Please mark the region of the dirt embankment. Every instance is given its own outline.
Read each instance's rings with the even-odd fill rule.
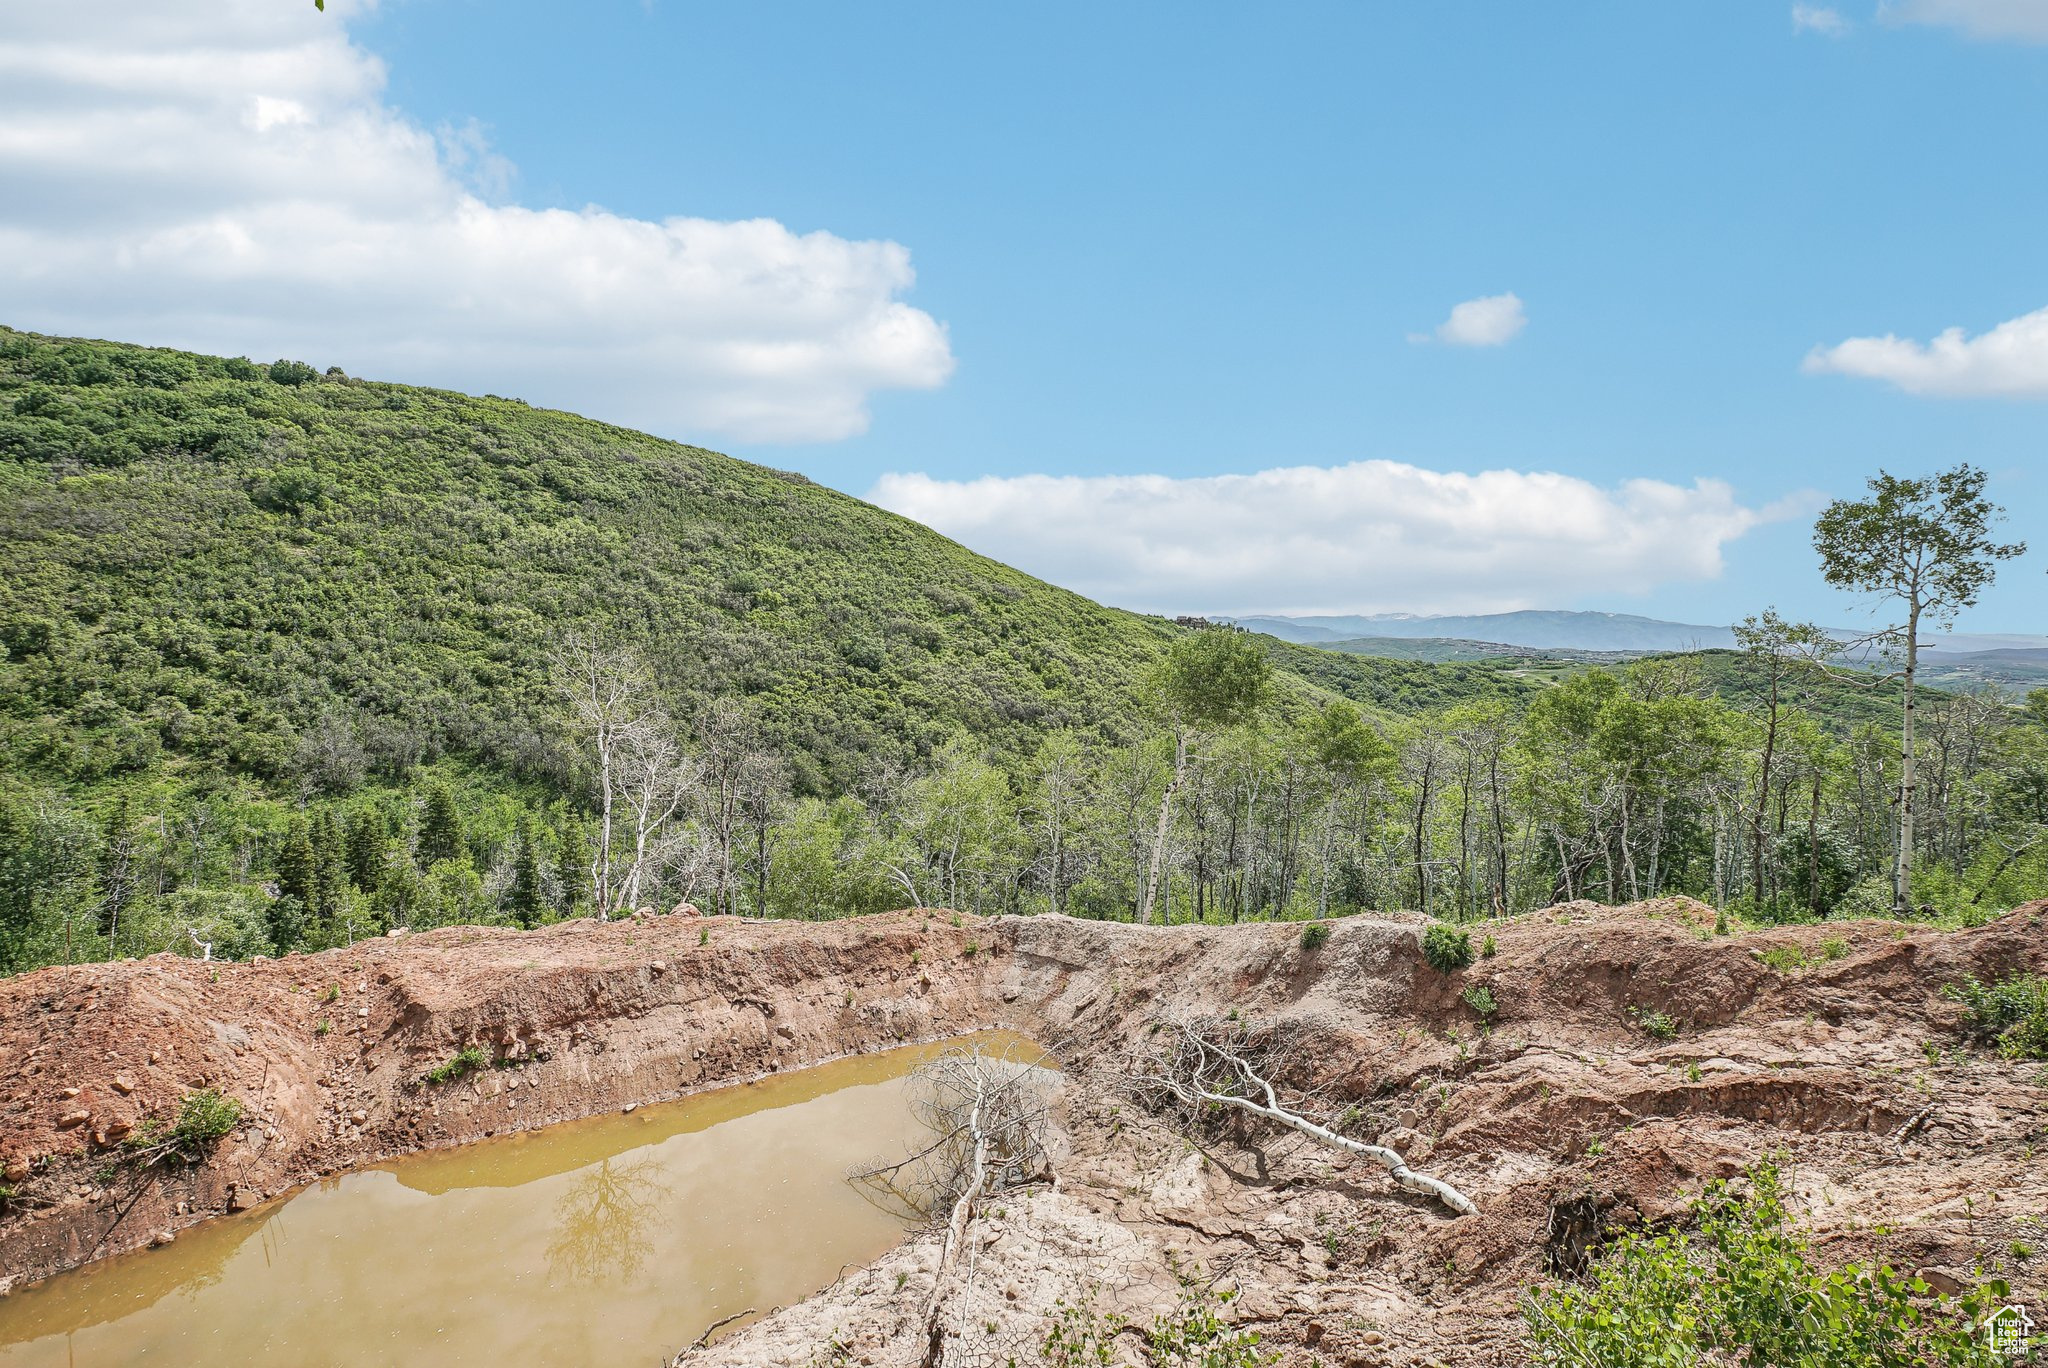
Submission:
[[[1496,952],[1449,976],[1423,964],[1415,920],[1350,918],[1311,950],[1293,925],[1152,928],[1040,918],[980,922],[914,913],[824,925],[670,920],[521,932],[454,930],[246,967],[175,960],[45,971],[0,985],[0,1058],[10,1062],[0,1153],[51,1206],[0,1222],[0,1271],[34,1277],[366,1159],[579,1116],[881,1045],[1001,1024],[1066,1049],[1058,1188],[1007,1201],[975,1223],[971,1310],[992,1351],[1030,1349],[1056,1299],[1084,1291],[1143,1322],[1171,1297],[1170,1260],[1235,1284],[1231,1314],[1253,1322],[1291,1364],[1521,1363],[1515,1296],[1578,1238],[1676,1215],[1702,1183],[1779,1152],[1794,1163],[1801,1214],[1824,1260],[1879,1257],[1939,1280],[1995,1270],[2038,1309],[2048,1300],[2048,1258],[2036,1220],[2048,1211],[2048,1096],[2039,1067],[1964,1045],[1948,983],[2048,968],[2048,903],[1959,934],[1869,922],[1714,937],[1706,908],[1671,899],[1618,910],[1578,904],[1488,926]],[[1193,1145],[1144,1118],[1099,1073],[1162,1015],[1235,1011],[1248,1020],[1314,1023],[1299,1072],[1363,1111],[1362,1130],[1461,1187],[1481,1208],[1465,1219],[1391,1185],[1380,1167],[1248,1128],[1224,1128]],[[815,1298],[725,1337],[704,1363],[919,1363],[934,1249],[916,1240]],[[119,1131],[200,1086],[221,1086],[248,1102],[251,1118],[211,1161],[129,1197],[95,1177]],[[470,1043],[525,1065],[422,1086],[421,1073]],[[1462,995],[1478,985],[1497,1006],[1484,1018]]]
[[[1033,1361],[1055,1299],[1085,1296],[1142,1324],[1173,1301],[1173,1262],[1238,1290],[1228,1309],[1294,1365],[1519,1365],[1527,1361],[1515,1300],[1585,1241],[1675,1217],[1703,1184],[1776,1154],[1788,1161],[1819,1262],[1880,1259],[1949,1287],[1995,1272],[2038,1312],[2048,1301],[2048,1254],[2038,1221],[2048,1216],[2048,1091],[2041,1066],[2004,1060],[1964,1041],[1961,1009],[1941,992],[1959,979],[2048,970],[2048,903],[1961,934],[1867,922],[1712,937],[1710,909],[1678,899],[1618,909],[1576,904],[1489,927],[1497,950],[1456,975],[1437,974],[1420,959],[1419,923],[1358,918],[1339,923],[1320,949],[1304,949],[1295,925],[1156,929],[1042,919],[1010,925],[1011,948],[990,970],[1017,1026],[1066,1045],[1079,1086],[1067,1089],[1059,1189],[1005,1202],[977,1223],[978,1268],[961,1323],[981,1362]],[[1317,1043],[1298,1062],[1336,1100],[1363,1108],[1361,1128],[1474,1197],[1481,1214],[1463,1219],[1392,1185],[1383,1169],[1270,1130],[1224,1127],[1192,1143],[1148,1120],[1094,1072],[1163,1016],[1234,1011],[1247,1020],[1312,1022]],[[918,1364],[935,1248],[916,1241],[823,1295],[716,1344],[692,1364]],[[1463,999],[1467,987],[1485,986],[1497,1006],[1489,1021]]]
[[[158,1239],[194,1221],[249,1206],[327,1173],[386,1157],[582,1117],[853,1053],[972,1029],[988,1016],[982,978],[997,935],[938,915],[908,913],[828,924],[752,923],[722,918],[661,917],[601,924],[585,920],[532,932],[458,927],[273,961],[210,964],[163,954],[140,962],[49,969],[0,982],[0,1161],[17,1196],[0,1214],[0,1278],[33,1278]],[[211,1087],[243,1101],[245,1120],[201,1166],[159,1165],[141,1186],[110,1165],[146,1118],[174,1119],[182,1096]],[[472,1045],[504,1064],[434,1085],[421,1077]]]

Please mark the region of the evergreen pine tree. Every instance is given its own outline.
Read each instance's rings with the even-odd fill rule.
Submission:
[[[521,927],[530,928],[539,924],[543,910],[540,866],[532,821],[523,812],[517,826],[515,855],[509,897],[510,909]]]
[[[315,817],[311,827],[310,840],[314,863],[313,896],[309,904],[317,921],[331,924],[342,915],[347,884],[347,856],[341,827],[330,811],[323,810]]]
[[[588,851],[583,838],[581,825],[572,819],[563,826],[558,839],[557,870],[559,915],[565,919],[574,917],[587,898],[589,874],[587,867]]]
[[[431,784],[426,791],[418,838],[418,862],[422,868],[430,868],[439,861],[456,858],[463,851],[464,839],[460,817],[453,794],[446,785],[437,781]]]
[[[295,899],[303,910],[313,906],[316,874],[314,853],[309,825],[304,817],[293,817],[276,862],[277,880],[280,896]]]
[[[356,889],[366,894],[372,894],[376,891],[384,869],[387,835],[383,818],[375,809],[364,807],[351,814],[346,830],[346,852],[348,879]]]

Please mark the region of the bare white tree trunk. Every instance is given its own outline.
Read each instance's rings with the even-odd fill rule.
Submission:
[[[1188,746],[1186,728],[1177,726],[1175,734],[1175,754],[1173,771],[1162,795],[1157,825],[1151,850],[1146,882],[1139,912],[1139,921],[1147,925],[1153,921],[1160,877],[1171,820],[1173,798],[1185,775]]]
[[[613,908],[613,844],[621,752],[629,735],[638,729],[652,707],[652,687],[642,663],[624,650],[579,637],[568,640],[558,654],[555,669],[559,689],[569,702],[594,751],[598,774],[599,829],[591,869],[593,904],[602,920]]]
[[[622,795],[633,824],[633,850],[612,911],[625,914],[636,910],[650,861],[669,822],[693,790],[698,768],[678,741],[666,715],[652,709],[636,720],[636,725],[622,734],[622,752],[616,769]]]

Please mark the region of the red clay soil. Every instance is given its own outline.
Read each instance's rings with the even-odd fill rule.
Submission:
[[[1105,1288],[1141,1319],[1169,1295],[1168,1253],[1236,1283],[1232,1314],[1253,1321],[1290,1364],[1524,1363],[1515,1296],[1549,1272],[1554,1212],[1586,1238],[1677,1215],[1705,1180],[1783,1154],[1821,1261],[1879,1258],[1942,1280],[1996,1272],[2047,1321],[2048,1259],[2039,1220],[2048,1215],[2048,1092],[2040,1065],[2003,1060],[1967,1039],[1947,984],[2048,969],[2048,903],[1960,933],[1866,921],[1714,937],[1709,909],[1675,898],[1616,910],[1579,903],[1475,929],[1497,952],[1450,976],[1422,962],[1418,919],[1347,918],[1312,950],[1294,925],[1152,928],[1045,917],[984,922],[916,912],[827,924],[667,919],[531,931],[452,929],[267,963],[207,965],[177,958],[46,970],[0,983],[0,1060],[8,1063],[0,1151],[23,1194],[0,1218],[0,1275],[38,1277],[369,1159],[522,1129],[908,1040],[1005,1025],[1062,1046],[1070,1075],[1057,1190],[1017,1199],[979,1223],[984,1287],[974,1315],[1028,1346],[1058,1295]],[[1245,1128],[1187,1139],[1154,1125],[1101,1079],[1159,1016],[1234,1010],[1247,1020],[1311,1022],[1318,1042],[1298,1077],[1363,1108],[1362,1130],[1465,1190],[1481,1213],[1464,1219],[1392,1186],[1379,1166]],[[931,1248],[915,1240],[875,1267],[712,1345],[704,1362],[803,1363],[833,1337],[861,1364],[919,1363]],[[98,1185],[122,1128],[171,1114],[183,1094],[216,1086],[244,1100],[249,1118],[203,1165]],[[433,1086],[420,1076],[471,1044],[516,1065]],[[1460,994],[1484,985],[1499,1008],[1485,1021]],[[1761,953],[1782,947],[1806,963],[1773,969]]]
[[[32,1278],[153,1241],[201,1218],[248,1207],[327,1173],[386,1157],[587,1116],[852,1053],[972,1029],[984,1016],[983,961],[964,952],[973,935],[942,916],[908,913],[816,925],[670,916],[605,924],[584,920],[535,931],[457,927],[269,961],[211,964],[175,956],[47,969],[0,982],[0,1059],[8,1065],[0,1111],[0,1160],[17,1195],[0,1216],[0,1279]],[[144,1183],[99,1180],[145,1118],[173,1119],[185,1094],[214,1087],[244,1103],[244,1122],[203,1165],[155,1165]],[[507,1064],[436,1085],[421,1077],[470,1045]]]

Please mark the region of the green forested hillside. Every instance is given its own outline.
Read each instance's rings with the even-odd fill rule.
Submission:
[[[0,331],[0,634],[6,768],[80,783],[178,758],[316,789],[448,754],[538,778],[566,777],[546,660],[565,632],[610,633],[646,652],[682,714],[712,695],[744,695],[769,739],[797,765],[799,792],[840,792],[870,764],[914,761],[960,730],[999,752],[1024,753],[1045,730],[1075,726],[1114,740],[1130,733],[1139,675],[1177,629],[1093,603],[967,551],[928,529],[792,475],[517,401],[359,381],[330,372]],[[1392,706],[1500,686],[1278,646],[1281,663],[1344,695]]]
[[[152,842],[169,847],[182,821],[204,827],[180,876],[159,851],[153,887],[271,887],[293,812],[359,795],[396,839],[415,844],[422,782],[451,784],[468,816],[476,868],[504,866],[520,812],[551,813],[545,839],[568,844],[589,789],[549,660],[567,637],[607,637],[646,659],[669,711],[687,724],[713,697],[739,700],[751,744],[776,759],[781,793],[827,798],[920,770],[951,737],[1013,769],[1052,732],[1114,748],[1143,732],[1143,676],[1182,627],[1100,606],[972,553],[926,528],[795,476],[513,400],[368,382],[294,361],[267,364],[0,330],[0,798],[16,805],[12,840],[44,851],[109,847],[105,823],[136,820]],[[1280,713],[1338,693],[1380,706],[1515,692],[1485,679],[1422,678],[1404,664],[1351,660],[1281,647]],[[38,863],[25,882],[62,880]]]
[[[0,344],[0,542],[8,768],[81,782],[173,757],[234,768],[270,781],[328,787],[356,763],[393,774],[444,753],[535,776],[561,776],[546,659],[564,631],[609,632],[638,644],[682,705],[719,693],[753,698],[763,727],[802,764],[802,786],[820,792],[847,786],[866,761],[912,759],[958,728],[1009,748],[1051,725],[1117,731],[1129,717],[1132,684],[1168,629],[1091,603],[970,553],[924,528],[793,476],[515,401],[367,383],[297,368],[7,334]]]
[[[812,917],[907,903],[1178,918],[1300,916],[1403,905],[1464,917],[1589,894],[1614,899],[1682,889],[1786,917],[1870,904],[1886,867],[1896,704],[1884,693],[1789,676],[1772,712],[1760,660],[1727,653],[1549,672],[1346,654],[1110,610],[971,553],[927,529],[789,474],[510,400],[366,382],[290,360],[268,364],[0,331],[0,970],[103,954],[283,952],[403,927],[539,920],[695,899],[723,910]],[[2025,711],[1991,695],[1927,698],[1923,897],[1953,915],[1977,915],[2048,880],[2048,692]],[[559,686],[558,654],[596,640],[658,715],[600,783],[594,737]],[[1248,686],[1228,709],[1152,693],[1155,679],[1195,680],[1220,661]]]

